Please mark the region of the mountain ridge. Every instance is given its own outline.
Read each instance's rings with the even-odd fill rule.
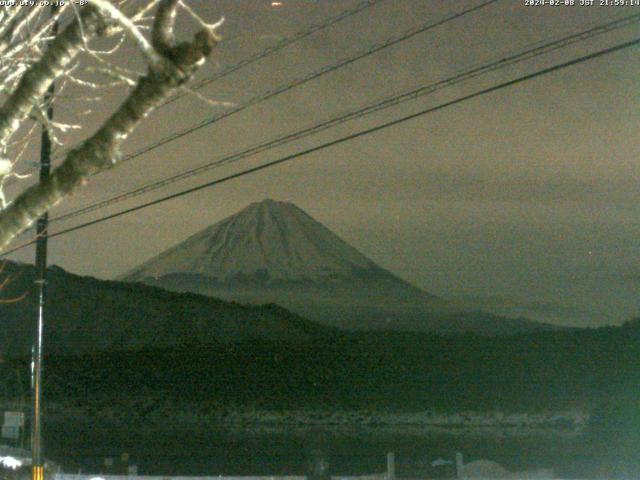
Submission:
[[[544,324],[525,319],[512,319],[464,308],[422,290],[380,266],[292,203],[267,199],[254,203],[198,232],[121,276],[121,280],[138,282],[178,291],[190,291],[215,297],[247,303],[276,303],[306,318],[326,325],[355,330],[389,329],[451,333],[473,332],[485,334],[497,334],[553,328]]]
[[[102,351],[166,347],[213,342],[225,343],[260,338],[276,341],[295,341],[333,334],[333,329],[315,324],[277,305],[244,305],[187,292],[172,292],[152,286],[99,279],[72,274],[58,267],[50,267],[47,274],[48,298],[46,309],[45,342],[48,353],[69,353],[78,354]],[[13,356],[29,352],[38,296],[34,290],[35,266],[6,261],[2,276],[11,280],[2,291],[2,299],[18,298],[27,293],[23,300],[1,304],[0,356]]]
[[[312,281],[333,276],[350,276],[355,272],[372,271],[411,285],[375,263],[292,203],[267,199],[260,202],[254,202],[235,214],[229,216],[198,232],[121,276],[120,279],[137,280],[142,275],[152,277],[172,267],[171,273],[197,273],[220,281],[233,280],[237,277],[268,274],[267,282],[282,280],[307,280]],[[186,252],[191,256],[199,254],[199,259],[209,261],[196,263],[177,255],[189,248],[199,250]]]

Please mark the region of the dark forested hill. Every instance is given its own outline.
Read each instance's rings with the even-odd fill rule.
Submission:
[[[216,341],[240,341],[254,336],[275,340],[298,340],[332,332],[331,328],[319,326],[275,305],[257,306],[246,306],[189,293],[177,293],[143,285],[108,281],[74,275],[53,266],[48,275],[48,296],[45,331],[46,351],[52,353],[79,354],[105,350],[121,350],[147,348],[158,348]],[[32,330],[36,315],[36,294],[33,289],[34,267],[7,262],[1,276],[10,280],[1,293],[4,300],[18,298],[26,294],[25,298],[19,301],[0,304],[0,352],[4,357],[29,353]]]
[[[69,389],[80,393],[73,400],[82,403],[87,391],[117,403],[121,393],[209,404],[241,404],[272,408],[324,407],[420,410],[431,408],[452,410],[467,409],[550,409],[595,404],[622,391],[640,391],[640,321],[635,320],[621,327],[540,332],[499,337],[485,337],[477,335],[439,336],[434,334],[385,331],[351,333],[319,326],[276,306],[246,306],[191,294],[167,292],[153,287],[79,277],[53,267],[49,275],[50,301],[45,331],[48,395],[67,398]],[[35,295],[30,294],[22,301],[0,305],[0,344],[5,362],[0,364],[1,369],[15,369],[17,363],[27,365],[31,327],[35,313]],[[2,292],[4,299],[23,294],[33,285],[33,267],[7,263],[4,274],[13,280]],[[4,395],[9,396],[19,388],[7,381]],[[16,376],[6,372],[5,379]]]

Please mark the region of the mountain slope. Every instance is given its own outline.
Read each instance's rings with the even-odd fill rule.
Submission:
[[[302,282],[324,284],[332,280],[357,277],[382,279],[394,282],[417,294],[419,290],[383,269],[293,204],[268,200],[250,205],[241,211],[205,229],[140,266],[123,277],[130,281],[173,274],[199,275],[220,282],[255,283],[272,285],[282,285],[291,282]]]
[[[486,334],[499,334],[544,329],[548,326],[522,319],[512,320],[480,312],[468,312],[417,288],[376,264],[292,203],[267,200],[250,205],[239,212],[199,232],[141,265],[122,277],[125,281],[146,283],[177,291],[189,291],[241,302],[260,303],[275,302],[307,318],[330,325],[351,329],[387,329],[457,333],[468,331]]]
[[[47,353],[83,354],[103,350],[119,350],[166,347],[217,342],[244,341],[256,337],[276,341],[310,339],[319,335],[330,334],[332,330],[314,324],[275,305],[247,306],[189,293],[175,293],[148,286],[101,280],[74,275],[54,266],[48,273],[48,297],[45,327],[45,343]],[[1,278],[9,277],[12,281],[2,292],[2,299],[16,298],[27,292],[27,297],[23,300],[0,305],[0,317],[2,324],[0,331],[0,355],[7,356],[26,354],[30,349],[31,334],[35,319],[37,294],[33,290],[34,266],[6,262]]]

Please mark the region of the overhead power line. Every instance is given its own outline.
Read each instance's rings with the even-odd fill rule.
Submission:
[[[198,82],[189,88],[193,89],[200,89],[237,71],[247,66],[265,58],[283,49],[288,46],[342,21],[385,0],[366,0],[356,5],[353,9],[348,9],[335,16],[330,18],[319,24],[313,26],[306,30],[298,32],[291,36],[283,38],[274,44],[213,75]],[[167,100],[161,107],[171,103],[187,95],[187,93],[182,93],[174,96]]]
[[[243,68],[269,56],[313,34],[330,27],[354,15],[385,1],[387,0],[364,0],[351,9],[344,10],[337,15],[329,18],[323,22],[315,25],[307,29],[296,33],[291,36],[283,38],[274,44],[265,48],[233,65],[230,66],[208,78],[203,79],[188,89],[192,91],[199,89],[238,71]],[[188,92],[179,93],[168,99],[157,108],[157,110],[187,95]],[[74,14],[69,14],[63,21],[65,22],[74,18]],[[56,155],[57,160],[62,155]]]
[[[63,235],[153,206],[220,184],[273,167],[280,164],[368,135],[444,109],[500,90],[524,82],[582,63],[632,47],[640,44],[640,37],[632,40],[548,67],[537,71],[457,98],[440,104],[358,132],[282,157],[276,160],[229,175],[155,200],[96,219],[50,234],[48,238],[52,238]],[[31,245],[34,240],[0,254],[2,257]]]
[[[122,163],[147,153],[157,148],[240,112],[323,76],[390,47],[410,39],[418,35],[477,11],[500,0],[487,0],[482,3],[459,12],[450,14],[439,20],[429,22],[413,28],[398,36],[391,38],[380,44],[375,45],[364,51],[347,58],[326,66],[314,72],[261,94],[237,106],[212,117],[208,118],[197,124],[182,131],[173,133],[122,158],[118,163]]]
[[[61,215],[52,219],[52,222],[63,221],[101,209],[175,183],[225,165],[232,163],[322,131],[348,121],[368,115],[435,92],[448,87],[468,80],[565,47],[617,29],[625,27],[640,21],[640,14],[634,14],[544,43],[538,42],[528,49],[506,56],[439,81],[410,90],[332,118],[321,123],[279,136],[270,140],[205,164],[144,185],[135,189]]]

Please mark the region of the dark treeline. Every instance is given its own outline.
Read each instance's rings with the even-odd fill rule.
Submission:
[[[494,338],[477,336],[443,337],[434,335],[381,332],[377,333],[335,334],[297,342],[277,342],[256,338],[234,343],[194,343],[173,348],[118,352],[99,352],[77,356],[54,355],[46,358],[45,391],[50,400],[81,405],[101,399],[110,403],[141,397],[157,398],[179,405],[199,405],[202,409],[231,405],[277,410],[308,408],[372,409],[402,411],[435,409],[441,411],[480,410],[525,411],[559,410],[565,408],[591,408],[632,391],[640,392],[640,322],[634,321],[621,327],[549,332]],[[28,384],[28,358],[20,358],[0,363],[6,396]]]
[[[456,337],[388,332],[322,335],[311,340],[280,342],[256,338],[235,343],[196,343],[170,348],[74,355],[51,355],[45,358],[45,416],[55,445],[79,452],[113,444],[114,432],[127,432],[122,442],[143,438],[140,444],[149,445],[157,435],[161,442],[177,431],[207,431],[208,425],[188,423],[193,413],[223,417],[245,409],[284,411],[321,410],[325,412],[354,410],[377,411],[499,411],[551,412],[574,408],[592,414],[586,433],[578,440],[570,462],[582,478],[586,473],[609,472],[613,466],[640,473],[636,451],[640,438],[640,320],[619,327],[584,330],[569,330],[503,337],[460,336]],[[29,357],[6,359],[0,364],[0,376],[5,398],[28,394]],[[69,412],[82,412],[70,424]]]

